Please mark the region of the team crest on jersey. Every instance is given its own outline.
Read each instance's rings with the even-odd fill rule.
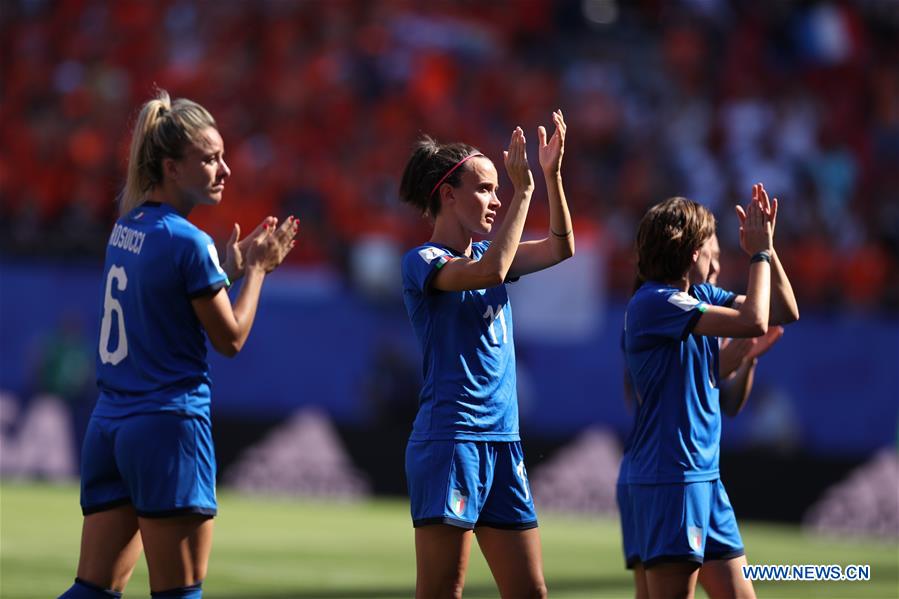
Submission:
[[[702,546],[702,529],[698,527],[693,526],[689,526],[687,532],[688,538],[688,542],[691,548],[695,551],[700,551]]]
[[[223,270],[220,265],[219,258],[215,245],[210,243],[207,246],[210,257],[219,273],[225,274]]]
[[[450,501],[450,506],[453,513],[462,518],[467,503],[468,497],[459,490],[454,488],[451,492]]]
[[[691,310],[697,307],[700,302],[685,292],[677,292],[670,295],[667,301],[673,305],[685,311]]]
[[[427,263],[431,264],[434,260],[438,260],[437,267],[441,267],[448,259],[444,251],[433,247],[427,247],[418,251],[419,256]]]

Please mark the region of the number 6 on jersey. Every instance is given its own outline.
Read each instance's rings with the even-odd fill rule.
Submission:
[[[115,280],[117,292],[125,291],[127,284],[127,274],[122,266],[112,265],[109,270],[105,287],[104,304],[104,310],[102,318],[99,346],[99,353],[102,363],[116,365],[122,361],[128,354],[128,346],[122,307],[119,301],[112,296],[112,285]],[[117,322],[118,342],[114,351],[109,351],[109,345],[111,329],[112,314],[115,313]]]

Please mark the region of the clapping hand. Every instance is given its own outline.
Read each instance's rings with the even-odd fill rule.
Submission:
[[[736,206],[736,210],[740,223],[740,246],[750,256],[760,251],[771,251],[773,247],[773,232],[776,219],[778,202],[776,198],[772,202],[768,202],[768,196],[762,184],[760,183],[753,186],[752,199],[745,211],[741,206]]]
[[[226,245],[226,257],[223,269],[232,284],[238,280],[244,275],[245,269],[245,258],[247,250],[254,239],[263,233],[267,227],[275,227],[277,224],[277,218],[268,216],[247,236],[241,239],[240,236],[241,231],[239,223],[234,223],[231,235]]]
[[[285,220],[279,228],[277,218],[268,215],[246,238],[240,239],[240,226],[236,222],[226,248],[226,260],[223,268],[232,283],[244,276],[248,254],[251,248],[261,242],[270,247],[277,255],[273,257],[275,266],[265,269],[267,273],[282,262],[284,258],[295,245],[295,237],[298,231],[299,220],[292,216]]]
[[[512,134],[508,150],[503,152],[505,166],[509,177],[515,190],[518,191],[532,191],[534,184],[533,179],[527,159],[525,144],[525,137],[521,127],[516,127]]]
[[[560,171],[561,163],[564,150],[564,144],[566,125],[561,110],[556,110],[552,116],[556,128],[551,138],[547,141],[547,136],[546,129],[542,126],[538,126],[539,158],[539,162],[545,174],[549,176],[557,175]]]
[[[752,210],[753,206],[757,207],[764,220],[770,227],[771,242],[769,250],[773,248],[773,237],[776,221],[778,206],[778,198],[769,201],[769,197],[762,183],[753,185],[752,198],[746,210],[741,206],[736,206],[736,211],[740,225],[740,243],[741,247],[747,254],[751,255],[756,252],[750,251],[746,246],[745,237],[745,231],[748,214]]]

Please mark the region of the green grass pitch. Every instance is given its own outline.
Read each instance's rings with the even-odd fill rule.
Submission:
[[[368,599],[412,597],[414,586],[413,533],[404,500],[377,500],[361,503],[318,502],[306,500],[253,498],[226,493],[221,493],[213,553],[203,596],[213,599]],[[81,522],[77,487],[13,483],[5,480],[0,487],[0,597],[7,599],[55,597],[71,584],[76,568]],[[742,529],[751,564],[871,564],[870,582],[777,582],[755,583],[760,598],[894,598],[899,596],[899,549],[895,542],[806,536],[795,528],[743,522]],[[624,598],[632,596],[630,574],[623,569],[617,520],[544,514],[540,515],[546,576],[551,598]],[[466,584],[466,597],[498,597],[486,565],[475,547]],[[146,565],[141,561],[124,596],[149,597]]]

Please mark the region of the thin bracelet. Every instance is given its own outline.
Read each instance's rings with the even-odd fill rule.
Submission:
[[[768,263],[770,265],[771,261],[771,257],[768,251],[763,250],[756,253],[751,257],[750,263],[754,263],[763,261]]]
[[[566,238],[570,236],[573,232],[573,229],[568,230],[565,234],[561,234],[557,233],[551,229],[551,233],[555,236],[559,238]]]

